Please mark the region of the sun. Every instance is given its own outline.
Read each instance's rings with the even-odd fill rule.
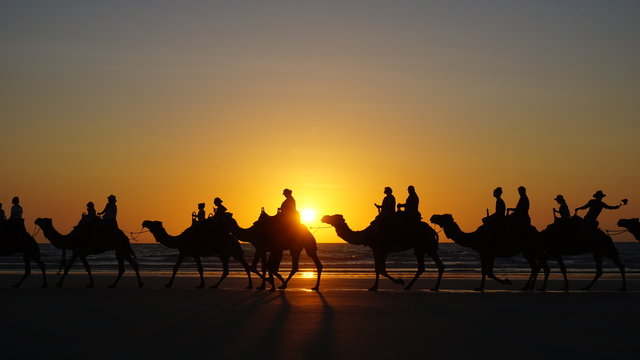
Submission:
[[[307,209],[302,210],[300,214],[301,218],[301,222],[307,225],[309,225],[315,221],[316,217],[316,211],[312,209],[306,208]]]

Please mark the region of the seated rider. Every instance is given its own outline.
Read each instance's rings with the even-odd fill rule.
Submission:
[[[563,195],[557,195],[554,199],[559,205],[559,209],[553,209],[554,217],[554,219],[564,222],[568,221],[571,217],[569,209],[565,199],[564,199]],[[558,213],[559,217],[555,216]]]
[[[277,212],[282,216],[282,218],[292,222],[299,223],[300,219],[299,218],[299,214],[296,208],[296,202],[292,195],[292,190],[288,189],[284,189],[283,192],[285,198]]]
[[[397,206],[398,210],[404,209],[404,213],[405,217],[411,220],[420,220],[421,216],[418,209],[419,205],[419,198],[415,190],[414,186],[410,185],[407,189],[409,194],[404,204],[398,204]]]
[[[584,217],[585,223],[589,226],[595,227],[597,228],[599,224],[597,219],[603,209],[618,209],[622,205],[611,206],[606,204],[601,200],[606,196],[600,189],[597,192],[593,194],[593,199],[590,200],[584,205],[575,209],[576,214],[578,210],[588,209],[587,213]]]
[[[374,203],[379,213],[374,221],[378,223],[384,231],[391,231],[396,228],[391,226],[394,223],[395,219],[396,202],[395,198],[392,194],[392,189],[389,187],[385,187],[384,190],[385,197],[384,197],[381,205]]]
[[[528,197],[526,193],[526,188],[523,186],[518,187],[518,192],[520,196],[519,200],[515,208],[508,208],[506,213],[512,212],[511,216],[514,222],[519,225],[530,225],[530,219],[528,211],[529,211],[530,203]]]
[[[103,225],[107,228],[114,230],[117,229],[117,219],[116,221],[117,211],[116,199],[115,195],[108,196],[108,201],[103,211],[97,214],[98,215],[102,216],[103,221]]]
[[[91,223],[97,220],[98,219],[94,204],[94,203],[90,201],[86,205],[87,212],[82,214],[81,222],[87,223]]]
[[[225,215],[223,214],[228,214],[227,210],[228,210],[223,204],[222,205],[223,201],[221,198],[217,197],[214,200],[214,206],[215,204],[214,213],[214,218],[216,218]]]
[[[192,221],[201,221],[205,220],[206,216],[205,207],[205,203],[199,203],[197,207],[198,207],[198,212],[192,212]]]
[[[20,200],[16,195],[12,200],[12,206],[10,212],[10,216],[7,222],[12,225],[13,230],[19,232],[27,232],[24,224],[23,213],[23,209],[20,205]]]
[[[489,224],[493,224],[500,223],[505,219],[506,213],[506,205],[504,201],[501,197],[503,193],[502,187],[498,187],[493,190],[493,196],[496,198],[495,211],[493,214],[489,215],[483,219],[483,223]]]
[[[2,203],[0,203],[0,221],[4,222],[6,219],[6,217],[4,209],[2,209]]]

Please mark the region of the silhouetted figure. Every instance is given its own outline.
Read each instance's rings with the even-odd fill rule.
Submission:
[[[299,214],[296,208],[296,202],[292,195],[292,190],[288,189],[284,189],[283,192],[285,199],[278,210],[280,215],[285,219],[290,220],[293,222],[299,222]]]
[[[9,221],[10,220],[23,220],[23,210],[21,206],[20,205],[20,201],[19,199],[16,195],[12,200],[12,204],[13,204],[11,208]]]
[[[206,213],[205,208],[206,204],[204,203],[199,203],[198,206],[198,212],[192,212],[192,220],[197,222],[204,221],[206,218]]]
[[[638,218],[632,218],[630,219],[621,219],[617,222],[617,226],[622,227],[626,229],[634,236],[636,240],[640,241],[640,219]]]
[[[588,209],[587,213],[584,217],[585,223],[590,226],[598,227],[599,223],[598,223],[597,219],[603,209],[611,209],[611,210],[620,208],[621,205],[611,206],[606,204],[601,200],[606,196],[600,189],[597,192],[593,194],[593,199],[590,200],[584,205],[575,209],[576,214],[578,210]]]
[[[223,202],[222,198],[216,197],[214,200],[214,206],[215,204],[214,213],[214,217],[219,217],[225,214],[226,214],[228,209],[222,204]]]
[[[404,214],[406,218],[413,220],[413,219],[420,220],[421,216],[418,209],[419,207],[419,198],[415,190],[414,186],[410,185],[407,189],[409,194],[404,204],[398,204],[397,206],[398,210],[404,209]]]
[[[385,197],[383,198],[382,205],[374,204],[379,211],[379,216],[382,218],[394,216],[396,207],[396,202],[395,198],[392,194],[393,190],[389,187],[385,187],[384,190]]]
[[[6,219],[5,211],[4,210],[2,207],[2,203],[0,203],[0,221],[4,222]]]
[[[482,219],[483,223],[488,225],[492,225],[499,224],[503,223],[506,216],[506,205],[504,201],[501,197],[503,193],[502,187],[498,187],[493,190],[493,196],[496,200],[495,207],[495,212]]]
[[[103,211],[97,214],[101,215],[103,220],[116,222],[117,211],[116,198],[116,197],[115,195],[111,195],[107,197],[108,201]]]
[[[515,208],[508,208],[506,213],[512,212],[511,216],[512,216],[513,221],[517,226],[528,225],[530,224],[529,210],[530,204],[528,197],[526,193],[526,188],[523,186],[518,187],[518,192],[520,196],[519,200]]]
[[[564,199],[563,195],[557,195],[554,199],[559,205],[559,209],[553,209],[554,217],[563,221],[567,221],[571,218],[570,211],[565,199]],[[558,213],[559,217],[554,216]]]
[[[86,223],[93,223],[98,219],[94,203],[90,201],[86,205],[86,213],[82,213],[82,221]]]

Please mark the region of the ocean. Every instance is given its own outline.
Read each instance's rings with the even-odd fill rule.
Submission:
[[[322,276],[360,277],[374,276],[374,263],[371,249],[363,246],[357,246],[344,243],[319,243],[318,253],[324,267]],[[170,275],[177,256],[177,251],[154,243],[131,243],[140,266],[141,275]],[[452,243],[441,243],[440,248],[440,256],[446,267],[444,277],[480,277],[479,257],[477,253]],[[387,263],[388,273],[406,276],[415,272],[416,266],[415,255],[410,251],[390,254]],[[636,242],[631,243],[615,243],[630,276],[640,274],[640,244]],[[529,267],[522,255],[510,258],[498,258],[495,263],[495,274],[519,274],[523,276],[529,273]],[[594,262],[591,255],[565,256],[565,263],[571,276],[579,275],[592,276],[595,270]],[[117,273],[117,264],[114,253],[112,251],[87,257],[93,273]],[[62,252],[49,244],[39,244],[49,274],[56,273]],[[21,255],[0,257],[0,273],[22,273],[24,268]],[[221,260],[216,257],[202,258],[206,276],[221,273]],[[178,276],[193,276],[198,274],[193,259],[189,257],[182,263]],[[300,271],[307,277],[316,271],[312,261],[303,251],[301,256]],[[426,255],[425,264],[427,269],[423,277],[434,277],[438,272],[432,260]],[[245,276],[239,263],[231,258],[230,265],[230,276]],[[604,263],[605,274],[613,274],[617,276],[618,270],[612,262],[605,258]],[[281,268],[281,273],[285,274],[290,270],[291,256],[286,252]],[[250,262],[254,253],[253,247],[244,243],[245,259]],[[81,263],[77,261],[72,269],[72,273],[85,273]],[[554,261],[550,262],[553,276],[561,276],[557,265]],[[133,275],[128,263],[125,275]]]

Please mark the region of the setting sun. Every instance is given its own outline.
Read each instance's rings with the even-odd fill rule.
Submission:
[[[307,225],[308,225],[314,222],[316,218],[316,211],[312,209],[305,209],[301,211],[301,222]]]

